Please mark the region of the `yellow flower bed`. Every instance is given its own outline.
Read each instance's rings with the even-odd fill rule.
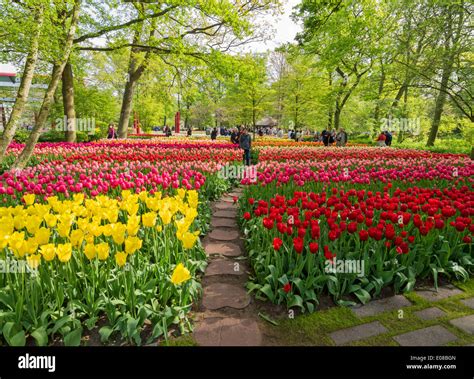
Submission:
[[[146,192],[134,194],[127,190],[122,191],[120,200],[98,195],[95,199],[85,199],[83,194],[75,194],[72,200],[60,200],[55,196],[49,197],[46,204],[34,204],[35,195],[25,195],[23,199],[26,204],[14,207],[0,208],[0,249],[6,248],[18,259],[25,259],[31,268],[36,269],[43,261],[50,262],[56,259],[66,264],[74,254],[83,254],[91,261],[97,259],[102,261],[110,259],[111,246],[115,246],[113,258],[118,266],[125,266],[128,257],[141,249],[143,241],[138,235],[140,230],[152,228],[159,232],[173,221],[176,227],[176,237],[185,249],[193,249],[200,231],[189,231],[190,227],[197,216],[198,194],[195,190],[178,189],[176,196],[163,198],[160,192],[151,195]]]

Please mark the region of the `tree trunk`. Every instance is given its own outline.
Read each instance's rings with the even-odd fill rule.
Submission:
[[[378,131],[379,120],[380,114],[380,103],[384,87],[385,79],[385,72],[384,67],[382,61],[381,64],[381,76],[380,76],[378,89],[377,96],[377,100],[376,105],[374,111],[374,120],[375,124],[374,128],[374,132]]]
[[[333,121],[333,117],[334,111],[331,105],[330,104],[328,111],[328,123],[327,130],[331,130]],[[329,86],[331,89],[332,85],[332,75],[330,71],[329,73]]]
[[[45,94],[43,100],[36,123],[26,143],[25,147],[15,161],[13,167],[17,169],[21,169],[25,167],[32,155],[36,144],[47,119],[53,99],[55,93],[62,75],[62,73],[71,53],[73,44],[74,37],[79,17],[81,0],[75,0],[74,7],[72,13],[70,27],[66,39],[60,63],[55,65],[53,68],[51,79]]]
[[[136,80],[130,79],[126,83],[122,101],[122,104],[120,116],[118,128],[118,138],[127,138],[128,132],[129,121],[131,113],[133,101],[133,97],[134,91],[136,84]]]
[[[19,89],[17,95],[16,100],[1,139],[0,140],[0,163],[3,161],[6,151],[14,136],[19,122],[27,102],[38,57],[39,43],[39,39],[42,27],[44,17],[43,16],[44,9],[41,5],[38,10],[35,18],[37,21],[33,36],[32,35],[31,46],[26,61]]]
[[[62,90],[63,102],[64,114],[66,117],[67,122],[65,126],[66,127],[65,132],[66,141],[71,143],[76,142],[76,118],[74,102],[74,83],[72,66],[69,60],[64,69],[62,76]]]
[[[342,109],[339,104],[339,102],[337,99],[336,102],[334,114],[334,128],[336,131],[339,130],[340,124],[340,117]]]
[[[447,95],[446,91],[452,70],[452,60],[451,63],[443,69],[443,71],[440,88],[438,95],[436,99],[435,108],[427,144],[428,147],[433,146],[436,139],[443,110]]]
[[[403,95],[404,101],[402,115],[404,117],[401,117],[406,119],[408,114],[407,109],[408,103],[408,86],[405,86]],[[398,143],[402,143],[404,141],[404,137],[405,137],[403,128],[400,128],[398,132],[398,136],[397,141]]]
[[[139,51],[138,49],[132,47],[130,54],[128,74],[128,78],[123,96],[120,116],[118,128],[118,138],[127,138],[128,132],[129,121],[132,109],[133,101],[133,97],[136,85],[141,76],[145,70],[147,64],[150,56],[150,52],[147,52],[141,64],[137,68],[138,61],[136,55]],[[133,38],[133,44],[137,44],[140,39],[140,32],[136,31]],[[154,31],[154,28],[150,34],[150,39]]]

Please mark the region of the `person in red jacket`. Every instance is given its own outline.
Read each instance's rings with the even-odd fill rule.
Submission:
[[[377,142],[377,146],[378,146],[382,147],[387,145],[385,143],[386,139],[386,135],[382,132],[378,137]]]

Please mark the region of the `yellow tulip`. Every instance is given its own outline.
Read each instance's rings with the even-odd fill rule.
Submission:
[[[66,263],[71,259],[72,253],[72,247],[71,243],[67,243],[65,244],[59,244],[57,247],[57,254],[58,258],[62,263]]]
[[[187,192],[187,201],[190,207],[195,208],[197,208],[199,202],[198,198],[199,200],[198,192],[195,190],[191,190]]]
[[[90,221],[88,217],[86,218],[81,218],[77,219],[77,224],[78,228],[85,232],[86,230],[87,232]]]
[[[131,215],[133,216],[129,216],[126,228],[127,232],[129,236],[134,236],[138,233],[140,226],[140,217],[137,215]]]
[[[84,194],[80,193],[82,194],[74,194],[73,197],[73,201],[78,204],[82,204],[84,201]]]
[[[96,247],[93,243],[89,243],[85,245],[84,249],[84,253],[89,260],[91,260],[95,258],[96,254]]]
[[[4,217],[6,218],[2,218],[0,222],[0,233],[2,233],[6,235],[9,235],[13,233],[14,231],[14,222],[12,217]]]
[[[96,249],[98,257],[101,260],[105,260],[108,258],[110,249],[108,244],[104,242],[96,245]]]
[[[139,204],[137,203],[128,202],[125,207],[125,209],[129,215],[134,215],[137,213],[139,208]]]
[[[23,214],[19,214],[14,217],[14,226],[16,230],[20,230],[24,228],[26,224],[26,219],[24,215]]]
[[[57,227],[57,230],[60,236],[64,238],[65,238],[69,237],[70,229],[70,225],[66,223],[59,223]]]
[[[33,269],[37,269],[40,264],[41,259],[41,255],[39,254],[31,254],[33,255],[28,255],[26,259],[28,266]]]
[[[118,219],[119,213],[118,209],[116,208],[109,208],[105,215],[107,219],[110,223],[116,223]]]
[[[123,267],[126,264],[127,254],[122,252],[117,252],[115,255],[115,260],[117,264],[119,267]]]
[[[54,244],[47,244],[40,247],[40,252],[44,259],[49,262],[50,261],[51,261],[55,258],[56,252],[56,248]]]
[[[123,243],[125,239],[125,232],[127,228],[126,226],[121,223],[115,223],[117,224],[113,224],[112,235],[113,241],[117,244],[119,245]]]
[[[174,270],[172,275],[171,280],[173,284],[178,285],[185,282],[190,279],[191,279],[191,276],[189,271],[187,268],[186,269],[182,263],[179,263]]]
[[[141,240],[137,237],[127,237],[125,241],[125,249],[126,253],[131,254],[138,250],[142,247],[142,240]]]
[[[13,252],[16,257],[23,257],[26,253],[28,249],[28,246],[26,245],[24,233],[22,232],[14,232],[10,237],[8,240],[8,244],[10,248]]]
[[[43,217],[46,222],[47,226],[51,228],[55,227],[57,223],[57,216],[53,214],[47,213],[43,216]]]
[[[51,196],[47,198],[47,201],[50,206],[52,206],[58,202],[58,200],[57,196]]]
[[[131,191],[129,190],[122,190],[121,195],[123,200],[127,200],[130,196],[131,195]]]
[[[35,194],[28,194],[23,196],[23,199],[26,205],[29,206],[33,204],[35,200]]]
[[[95,235],[89,234],[85,234],[84,238],[87,243],[90,244],[94,244],[95,239],[94,236]]]
[[[29,233],[34,234],[36,233],[39,228],[42,221],[42,219],[38,216],[31,216],[28,218],[28,222],[26,224],[26,228]]]
[[[70,235],[70,240],[72,244],[72,245],[76,247],[81,245],[84,239],[84,233],[82,230],[78,229],[74,230],[73,230]]]
[[[182,188],[178,188],[177,191],[177,195],[178,193],[179,198],[184,199],[186,194],[186,190]]]
[[[161,225],[157,225],[156,228],[156,229],[158,232],[162,232],[163,228]]]
[[[153,197],[150,197],[146,199],[146,204],[147,208],[148,208],[153,211],[157,211],[159,208],[159,201],[158,199]]]
[[[48,243],[51,235],[51,233],[50,229],[43,227],[42,227],[38,229],[35,235],[36,242],[40,245],[44,245]]]
[[[185,249],[189,249],[193,248],[198,238],[198,235],[195,233],[185,232],[182,236],[181,240]]]
[[[154,212],[149,212],[142,215],[142,222],[145,227],[151,227],[155,226],[157,214]]]
[[[170,223],[171,222],[172,214],[170,211],[164,210],[160,210],[159,213],[159,215],[161,219],[163,224],[166,225]]]
[[[141,191],[138,195],[139,200],[142,200],[140,201],[145,202],[148,196],[148,195],[147,191]]]
[[[97,237],[101,236],[103,233],[103,227],[97,223],[90,223],[88,229],[89,233]]]
[[[103,235],[107,237],[110,237],[112,235],[113,229],[112,224],[107,224],[102,226],[103,230]]]
[[[26,249],[26,253],[29,254],[33,254],[37,252],[38,247],[38,243],[37,243],[35,238],[31,238],[25,241]]]

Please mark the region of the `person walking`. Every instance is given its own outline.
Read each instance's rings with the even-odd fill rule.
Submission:
[[[232,144],[238,144],[239,140],[239,136],[237,128],[233,128],[230,136],[230,140]]]
[[[251,137],[248,133],[246,129],[244,128],[241,135],[240,136],[239,143],[239,147],[244,151],[243,155],[243,159],[244,163],[246,166],[250,166],[250,159],[251,141]]]
[[[381,147],[385,147],[386,145],[386,140],[387,138],[383,131],[378,137],[377,142],[376,141],[377,146]]]
[[[211,133],[211,140],[216,140],[218,132],[216,127],[214,127]]]
[[[110,139],[116,139],[117,137],[116,131],[115,130],[114,125],[112,122],[109,126],[107,138]]]
[[[386,136],[385,145],[389,147],[391,146],[392,141],[393,137],[391,133],[389,131],[385,131],[384,134]]]
[[[325,146],[329,146],[330,137],[330,133],[326,130],[323,130],[321,134],[322,141]]]
[[[346,145],[348,139],[347,134],[343,128],[340,128],[340,129],[337,135],[336,136],[336,146],[341,147],[347,146]]]

